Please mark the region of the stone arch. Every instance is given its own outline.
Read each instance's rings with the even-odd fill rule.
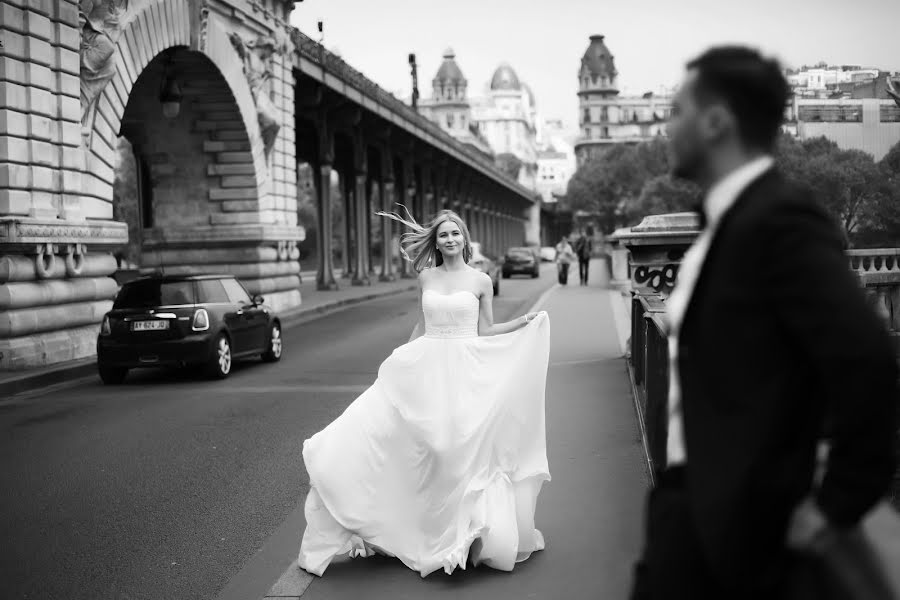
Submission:
[[[253,98],[239,59],[221,24],[202,9],[202,3],[191,0],[148,0],[133,14],[117,40],[114,58],[117,67],[112,78],[99,95],[83,169],[83,206],[85,217],[107,219],[112,218],[112,194],[115,145],[129,99],[135,84],[141,75],[161,53],[172,48],[192,49],[204,54],[217,69],[227,86],[240,113],[246,135],[244,139],[250,144],[250,161],[257,191],[252,199],[258,201],[268,193],[269,184],[263,146]]]

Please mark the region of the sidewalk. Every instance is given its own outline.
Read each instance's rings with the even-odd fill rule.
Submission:
[[[367,559],[337,559],[321,579],[309,575],[296,566],[296,554],[280,558],[290,564],[264,598],[287,600],[334,600],[365,595],[372,600],[383,598],[489,598],[499,600],[517,598],[626,598],[630,587],[632,566],[641,546],[644,497],[649,482],[622,347],[630,328],[620,292],[604,289],[605,280],[583,288],[576,285],[554,286],[538,302],[534,310],[547,310],[551,320],[551,355],[547,386],[547,426],[548,454],[552,481],[545,485],[538,502],[536,522],[548,541],[546,550],[517,565],[512,573],[503,573],[485,567],[456,572],[450,578],[440,572],[423,579],[394,559],[375,557]],[[298,545],[305,523],[302,517],[302,497],[293,523],[278,534]],[[218,599],[238,597],[227,590]]]
[[[280,312],[279,316],[285,329],[346,307],[377,298],[417,289],[416,279],[398,279],[392,282],[378,282],[378,275],[372,276],[372,286],[352,286],[350,280],[340,278],[340,271],[336,272],[339,289],[335,291],[316,291],[316,271],[301,272],[301,305],[292,309]],[[12,371],[0,372],[0,399],[7,398],[13,395],[53,385],[59,385],[96,376],[96,358],[92,356],[84,358],[25,371]]]

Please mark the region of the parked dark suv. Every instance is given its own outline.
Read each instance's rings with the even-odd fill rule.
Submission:
[[[234,359],[260,355],[264,361],[280,361],[283,346],[281,324],[271,308],[264,305],[262,296],[250,297],[246,290],[232,275],[169,276],[153,275],[132,280],[122,286],[116,297],[112,309],[104,316],[97,342],[97,358],[100,377],[107,384],[121,384],[131,368],[202,365],[212,377],[222,378],[228,377]]]

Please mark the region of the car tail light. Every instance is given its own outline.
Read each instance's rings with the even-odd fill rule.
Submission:
[[[192,331],[205,331],[209,329],[210,325],[209,316],[206,310],[201,308],[195,311],[193,318],[192,327]]]
[[[104,315],[101,325],[100,334],[102,336],[107,336],[111,335],[111,327],[109,317],[108,315]]]

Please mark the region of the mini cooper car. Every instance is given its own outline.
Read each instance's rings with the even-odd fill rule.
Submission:
[[[116,296],[112,309],[103,318],[97,341],[97,363],[100,377],[105,384],[121,384],[131,368],[177,366],[202,366],[212,378],[225,378],[230,374],[233,360],[260,355],[264,361],[273,362],[281,360],[283,345],[281,322],[272,309],[264,305],[262,296],[251,297],[238,280],[229,275],[208,275],[170,276],[154,275],[137,278],[123,285]]]

